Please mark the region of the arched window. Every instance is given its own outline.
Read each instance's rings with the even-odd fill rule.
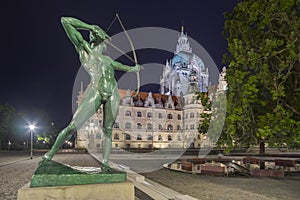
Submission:
[[[147,138],[147,140],[152,140],[153,138],[153,136],[152,135],[148,135]]]
[[[181,126],[179,124],[177,127],[177,130],[181,130]]]
[[[141,123],[137,123],[137,129],[142,129],[142,124]]]
[[[116,132],[116,134],[114,134],[114,140],[119,140],[119,136]]]
[[[142,138],[141,134],[138,134],[137,136],[137,140],[142,140]]]
[[[152,118],[153,116],[152,112],[148,112],[147,115],[148,118]]]
[[[142,114],[139,110],[137,113],[137,117],[142,117]]]
[[[131,116],[131,112],[128,110],[125,111],[125,116]]]
[[[168,125],[168,130],[173,130],[173,126],[172,125]]]
[[[172,136],[170,135],[168,135],[168,141],[172,141]]]
[[[201,135],[199,133],[197,138],[200,139],[201,139]]]
[[[126,134],[126,138],[125,139],[127,140],[131,140],[131,136],[128,134]]]
[[[149,123],[147,125],[147,129],[150,130],[152,130],[153,129],[153,125]]]
[[[138,144],[138,148],[141,148],[141,144]]]
[[[115,128],[119,128],[119,123],[117,122],[115,122],[113,127]]]
[[[159,124],[158,127],[159,130],[162,130],[163,129],[161,124]]]
[[[131,129],[131,123],[127,122],[125,125],[125,129]]]
[[[181,120],[181,116],[182,115],[178,114],[177,119],[180,120]]]
[[[194,118],[194,113],[190,113],[190,118]]]
[[[169,119],[173,119],[173,115],[172,114],[168,114],[167,117]]]
[[[101,139],[101,137],[100,133],[96,133],[96,139]]]
[[[158,113],[158,118],[162,118],[162,113]]]
[[[162,140],[162,136],[160,135],[158,135],[158,140],[161,141]]]

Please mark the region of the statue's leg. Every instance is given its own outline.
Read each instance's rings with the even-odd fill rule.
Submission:
[[[104,133],[103,136],[102,144],[103,150],[103,162],[104,166],[109,166],[108,162],[110,153],[112,146],[112,129],[113,125],[118,113],[120,99],[118,90],[116,89],[111,97],[105,102],[104,107],[103,132]]]
[[[85,98],[80,105],[74,115],[72,120],[69,125],[60,132],[55,142],[50,151],[45,154],[42,159],[45,161],[50,161],[57,151],[58,151],[59,147],[63,145],[65,141],[70,139],[75,131],[81,127],[85,122],[87,120],[97,111],[101,104],[101,96],[94,90],[90,88],[87,92],[87,94]]]

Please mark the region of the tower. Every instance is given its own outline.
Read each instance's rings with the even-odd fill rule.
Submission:
[[[170,95],[180,96],[181,91],[185,95],[188,91],[189,85],[192,84],[197,86],[197,90],[203,92],[207,92],[208,83],[209,81],[209,77],[208,68],[204,64],[201,58],[192,52],[192,48],[189,42],[187,34],[188,33],[184,33],[184,28],[182,25],[180,34],[178,36],[177,43],[175,48],[174,55],[171,59],[166,61],[166,64],[163,70],[163,75],[160,80],[161,86],[161,91],[160,89],[161,94]]]

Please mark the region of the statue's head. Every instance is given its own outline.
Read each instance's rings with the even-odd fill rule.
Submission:
[[[90,34],[90,44],[94,47],[101,45],[104,45],[105,47],[107,46],[103,43],[109,41],[110,41],[110,37],[105,33],[105,31],[100,28],[101,27],[95,26],[96,27],[96,31],[94,32],[91,31]]]

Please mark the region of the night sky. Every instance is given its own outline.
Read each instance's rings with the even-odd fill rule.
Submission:
[[[61,16],[72,16],[92,24],[97,24],[106,30],[113,20],[116,13],[118,13],[127,29],[143,27],[162,27],[179,31],[183,23],[186,32],[206,49],[213,59],[218,67],[222,69],[222,57],[226,50],[226,42],[222,35],[224,24],[224,17],[222,13],[232,11],[238,0],[199,0],[171,1],[167,0],[161,1],[144,1],[140,0],[128,1],[117,1],[113,0],[103,1],[92,1],[88,0],[82,1],[60,1],[56,0],[48,1],[18,1],[4,1],[1,5],[1,46],[0,103],[7,103],[16,108],[17,112],[25,113],[30,118],[35,119],[32,115],[32,110],[42,110],[48,113],[51,119],[61,128],[67,124],[72,116],[72,91],[76,75],[80,67],[78,56],[73,46],[66,36],[60,21]],[[166,59],[170,59],[171,54],[156,52],[148,52],[138,51],[137,54],[140,64],[152,62],[165,64]],[[116,21],[107,34],[113,35],[123,30]],[[174,51],[176,42],[174,41]]]

